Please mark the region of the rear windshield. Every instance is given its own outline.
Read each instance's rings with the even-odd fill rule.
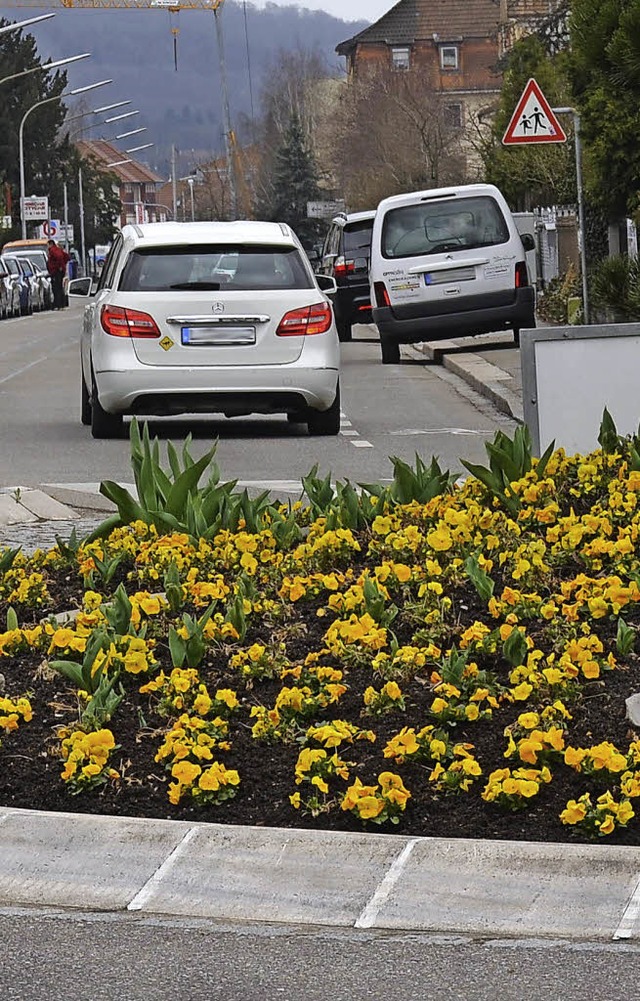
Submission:
[[[373,222],[373,218],[346,226],[344,230],[344,255],[348,256],[359,251],[361,252],[360,256],[368,256],[371,245]]]
[[[14,259],[3,258],[7,267],[12,274],[21,274],[20,268],[16,260]]]
[[[510,235],[506,221],[496,201],[489,196],[474,196],[466,198],[457,198],[445,201],[435,200],[405,206],[390,210],[385,217],[382,235],[382,251],[385,258],[398,258],[433,254],[451,250],[468,249],[491,246],[508,242]]]
[[[36,251],[28,253],[20,252],[18,255],[21,259],[30,261],[37,269],[43,270],[46,266],[47,259],[46,254],[42,254],[41,252]]]
[[[119,283],[119,291],[193,291],[295,289],[313,288],[312,280],[296,247],[276,247],[252,245],[206,246],[143,248],[134,251],[129,255]]]

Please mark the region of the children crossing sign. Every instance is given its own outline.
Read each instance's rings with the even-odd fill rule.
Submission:
[[[503,145],[512,145],[542,143],[563,143],[567,141],[567,136],[535,79],[531,78],[528,82],[518,103],[502,140]]]

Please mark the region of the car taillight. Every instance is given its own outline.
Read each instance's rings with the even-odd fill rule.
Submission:
[[[374,285],[374,289],[376,301],[376,305],[379,307],[389,307],[391,304],[388,292],[384,283],[385,282],[376,282]]]
[[[277,336],[301,336],[326,333],[330,329],[333,317],[331,307],[328,303],[323,302],[287,312],[281,320],[276,332]]]
[[[518,288],[529,286],[529,280],[526,262],[521,261],[516,263],[515,268],[515,287]]]
[[[106,333],[113,336],[135,338],[159,338],[161,333],[153,317],[141,311],[110,305],[103,305],[101,312],[101,324]]]
[[[341,256],[336,258],[334,265],[334,275],[341,276],[355,271],[355,261],[351,260],[346,260]]]
[[[360,312],[361,311],[369,311],[371,310],[371,306],[370,302],[365,304],[361,305],[358,307]]]

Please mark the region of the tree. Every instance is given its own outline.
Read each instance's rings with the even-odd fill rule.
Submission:
[[[590,198],[612,217],[628,215],[640,207],[640,146],[637,139],[640,132],[640,0],[573,0],[570,19],[571,53],[569,65],[575,97],[581,112],[582,133],[586,149],[586,176]]]
[[[343,96],[337,132],[338,175],[350,209],[367,209],[376,205],[382,198],[397,192],[460,183],[467,178],[468,164],[461,140],[461,122],[453,117],[451,100],[438,92],[434,84],[425,79],[423,71],[411,70],[401,73],[383,69],[350,83]]]
[[[14,225],[18,225],[20,216],[19,193],[19,127],[25,112],[39,101],[60,97],[66,86],[66,73],[34,72],[5,85],[0,104],[0,182],[9,195]],[[25,123],[23,144],[25,165],[26,193],[49,195],[52,204],[61,203],[64,166],[70,155],[69,141],[59,139],[58,134],[65,117],[65,108],[62,100],[54,100],[31,113]],[[16,30],[0,36],[0,63],[3,77],[42,65],[33,36]],[[0,24],[10,23],[3,19]]]
[[[291,116],[275,155],[272,179],[272,189],[271,202],[268,208],[267,218],[275,221],[288,223],[296,232],[303,244],[311,246],[318,237],[320,230],[317,220],[307,218],[307,203],[318,199],[320,193],[317,174],[317,168],[313,154],[309,147],[306,134],[298,114],[294,111]]]

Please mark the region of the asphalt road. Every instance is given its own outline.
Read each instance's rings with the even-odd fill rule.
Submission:
[[[448,1001],[624,1001],[636,997],[640,973],[640,950],[636,946],[496,939],[483,941],[460,937],[380,933],[259,925],[226,925],[200,921],[139,920],[122,916],[0,911],[0,957],[3,1001],[60,1001],[61,997],[82,1001],[330,1001],[420,1001],[430,998]]]
[[[337,478],[368,482],[389,477],[392,471],[388,457],[393,454],[412,462],[416,452],[427,458],[436,453],[447,468],[460,469],[459,457],[479,461],[484,458],[483,440],[492,438],[497,428],[513,428],[512,423],[450,373],[407,354],[399,366],[381,366],[379,345],[371,327],[356,328],[356,341],[342,346],[342,398],[345,417],[343,431],[337,438],[310,438],[305,430],[277,417],[167,421],[152,422],[151,430],[162,438],[182,439],[189,431],[194,434],[196,455],[219,438],[217,456],[224,478],[263,481],[300,479],[316,462],[324,473],[329,471]],[[0,322],[0,416],[2,432],[0,455],[0,486],[95,482],[105,478],[129,482],[128,441],[94,441],[80,422],[79,337],[83,304],[75,302],[68,310]]]

